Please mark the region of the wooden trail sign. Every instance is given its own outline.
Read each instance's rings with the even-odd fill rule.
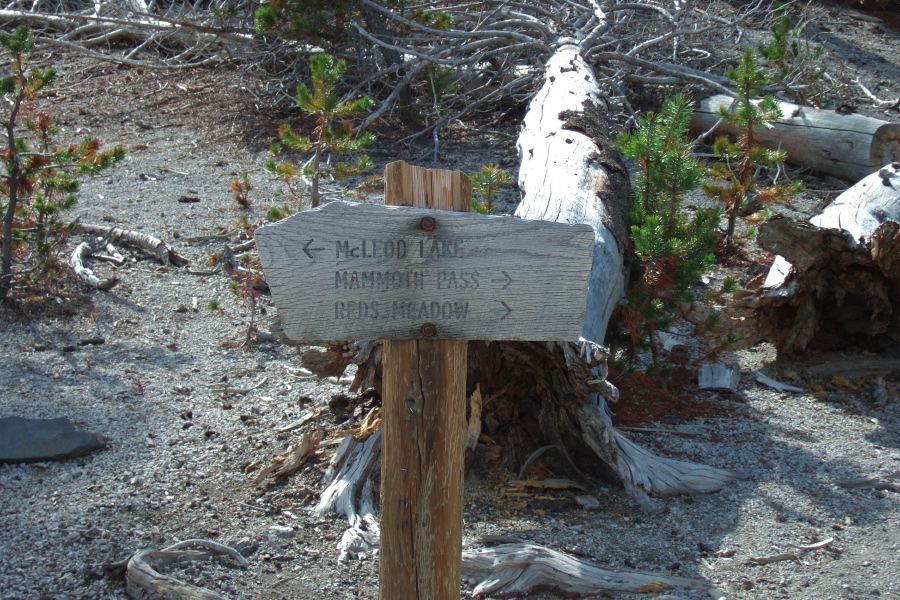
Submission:
[[[547,340],[577,340],[581,331],[594,242],[593,227],[465,214],[471,208],[471,185],[465,173],[420,168],[396,161],[385,168],[385,207],[335,202],[258,229],[256,236],[260,257],[287,337],[300,341],[347,339],[384,339],[383,372],[380,574],[379,600],[458,600],[460,594],[467,345],[468,339]]]
[[[300,341],[367,339],[577,340],[581,334],[594,238],[593,227],[407,207],[333,202],[257,229],[256,238],[260,256],[287,337]]]

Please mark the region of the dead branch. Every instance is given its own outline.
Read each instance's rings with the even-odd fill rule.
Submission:
[[[108,291],[122,280],[117,277],[99,279],[90,268],[84,266],[84,260],[88,257],[93,255],[91,247],[87,242],[81,242],[74,250],[70,258],[69,263],[79,278],[85,283],[91,287],[103,291]]]
[[[226,554],[236,561],[241,568],[248,568],[249,564],[243,556],[233,548],[207,540],[193,539],[180,542],[161,550],[142,550],[134,554],[127,562],[126,573],[127,595],[133,600],[225,600],[221,595],[159,572],[158,568],[176,563],[197,560],[207,560],[215,553]],[[182,548],[198,546],[213,552],[187,551]]]
[[[528,543],[508,543],[493,547],[473,550],[463,550],[462,576],[475,586],[472,595],[479,598],[494,594],[501,597],[525,595],[538,589],[549,589],[567,597],[576,597],[613,592],[638,593],[659,593],[672,588],[708,591],[712,586],[706,581],[671,576],[661,573],[612,571],[561,552]]]
[[[190,264],[189,260],[181,256],[177,252],[170,248],[161,240],[151,235],[140,232],[84,223],[78,223],[77,228],[81,231],[88,234],[103,236],[106,240],[114,242],[118,241],[143,250],[155,256],[163,266],[170,264],[180,267]]]

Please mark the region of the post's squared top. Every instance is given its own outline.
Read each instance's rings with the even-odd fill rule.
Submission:
[[[472,186],[470,178],[463,171],[453,171],[412,166],[403,161],[394,161],[385,166],[385,205],[397,205],[453,211],[468,212],[472,211]]]

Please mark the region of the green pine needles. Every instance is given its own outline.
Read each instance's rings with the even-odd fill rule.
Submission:
[[[34,106],[40,92],[57,80],[57,71],[52,68],[44,69],[29,63],[34,41],[27,27],[19,27],[11,34],[0,30],[0,55],[9,61],[0,82],[0,92],[6,101],[2,124],[6,135],[7,147],[2,156],[3,169],[0,173],[0,211],[3,215],[0,257],[0,301],[5,301],[16,284],[52,284],[59,275],[58,253],[72,225],[62,220],[61,212],[76,205],[81,176],[91,176],[113,165],[126,155],[121,145],[109,150],[101,150],[100,141],[89,136],[70,146],[58,146],[55,138],[60,130],[47,112],[37,111]]]
[[[746,47],[737,66],[728,68],[726,75],[735,87],[737,95],[732,109],[722,108],[717,115],[726,122],[734,125],[740,131],[736,142],[724,137],[717,138],[713,146],[713,151],[721,160],[710,169],[709,173],[713,181],[702,185],[706,194],[721,201],[728,216],[726,239],[730,243],[734,235],[737,216],[742,206],[754,201],[764,206],[775,201],[785,201],[802,191],[802,184],[795,182],[787,185],[778,183],[768,186],[760,186],[756,174],[758,165],[778,169],[786,161],[786,153],[782,150],[767,149],[760,144],[756,134],[759,127],[763,127],[784,116],[775,97],[768,95],[759,100],[763,88],[769,81],[768,75],[757,63],[756,53],[752,47]]]
[[[658,114],[648,113],[642,116],[637,130],[620,134],[614,142],[625,156],[635,161],[639,167],[634,182],[634,205],[629,217],[631,236],[635,254],[629,281],[629,301],[622,313],[622,322],[635,345],[644,339],[649,340],[654,362],[658,364],[659,357],[654,332],[669,326],[677,302],[687,296],[691,286],[713,262],[713,252],[718,239],[717,229],[720,211],[716,209],[696,209],[692,215],[684,209],[684,195],[698,187],[705,174],[705,169],[691,156],[686,136],[693,107],[682,95],[667,100]]]
[[[297,133],[286,123],[279,128],[281,143],[293,150],[300,152],[313,152],[313,156],[306,166],[299,168],[285,160],[269,159],[264,167],[285,182],[292,195],[299,196],[292,191],[291,181],[300,173],[311,181],[311,207],[319,206],[324,196],[320,184],[321,178],[329,176],[342,181],[351,175],[362,173],[372,167],[367,155],[362,154],[355,165],[349,165],[342,162],[329,166],[324,162],[328,153],[349,154],[360,152],[374,141],[374,135],[367,132],[357,138],[350,118],[372,109],[374,102],[367,96],[342,102],[336,91],[337,86],[346,71],[346,63],[342,60],[336,60],[330,55],[322,53],[311,56],[312,91],[303,83],[297,87],[296,104],[300,109],[316,118],[316,125],[311,138]],[[276,144],[271,148],[276,157],[281,157],[283,149],[281,144]],[[302,210],[302,199],[298,199],[298,210]]]
[[[481,199],[473,202],[473,211],[482,214],[495,214],[498,209],[497,203],[495,197],[501,188],[511,182],[509,171],[501,169],[498,165],[491,163],[482,166],[480,171],[473,174],[471,178],[473,190]]]

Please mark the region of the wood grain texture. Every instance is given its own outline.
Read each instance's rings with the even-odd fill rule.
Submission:
[[[786,150],[789,163],[812,169],[819,174],[828,175],[856,182],[883,166],[900,159],[900,125],[857,114],[842,115],[830,110],[823,110],[782,102],[780,104],[784,117],[773,124],[771,128],[756,128],[756,135],[765,147]],[[691,129],[696,133],[708,130],[719,120],[717,112],[721,107],[728,108],[734,99],[723,95],[715,95],[701,101],[692,115]],[[736,135],[736,130],[733,125],[722,123],[714,135]]]
[[[462,536],[463,478],[467,341],[449,340],[385,340],[383,366],[383,445],[381,488],[380,600],[458,600],[460,592]],[[397,162],[388,165],[385,174],[387,204],[426,205],[443,210],[467,211],[471,205],[471,185],[465,173],[425,169]]]
[[[344,339],[422,339],[422,325],[432,323],[436,328],[436,339],[577,340],[584,319],[594,231],[590,225],[573,225],[406,207],[334,202],[257,229],[256,237],[261,259],[286,335],[297,341]],[[431,183],[438,186],[439,193],[424,197],[427,204],[437,205],[441,195],[465,189],[458,181],[443,181],[432,175]],[[429,183],[427,178],[405,176],[409,185]],[[434,219],[433,231],[422,230],[422,218]]]
[[[385,600],[455,600],[459,599],[462,526],[463,480],[463,447],[465,427],[465,393],[466,341],[415,341],[386,341],[384,352],[384,408],[381,500],[380,599]]]

